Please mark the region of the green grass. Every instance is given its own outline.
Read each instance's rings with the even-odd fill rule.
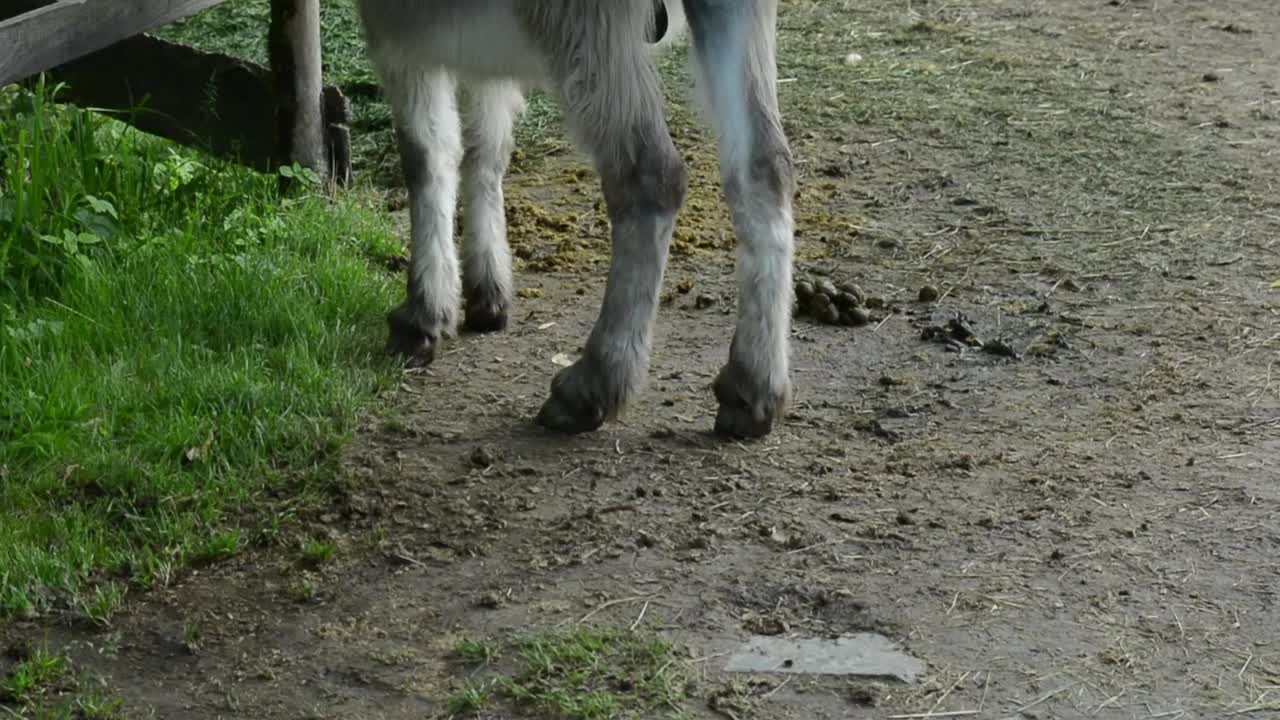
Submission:
[[[15,717],[37,720],[120,720],[124,717],[122,700],[104,692],[87,678],[79,675],[68,660],[52,653],[42,646],[31,645],[19,650],[21,656],[11,668],[4,673],[0,686],[0,708],[9,711]],[[9,708],[10,704],[18,708],[19,713]]]
[[[645,633],[593,627],[579,627],[563,633],[549,633],[504,644],[466,638],[455,645],[451,656],[464,663],[490,667],[509,654],[517,661],[510,673],[493,672],[484,677],[468,679],[447,701],[447,712],[454,717],[469,717],[501,703],[511,707],[525,716],[566,720],[596,720],[638,717],[681,717],[686,683],[676,650],[669,642]]]
[[[501,656],[501,649],[495,643],[470,639],[464,639],[455,645],[451,653],[452,657],[464,662],[483,664],[488,664],[493,662]]]
[[[336,554],[336,546],[332,543],[314,539],[304,541],[302,548],[302,553],[304,562],[313,567],[318,567],[326,564],[333,560]]]
[[[0,691],[3,700],[29,703],[37,696],[49,689],[69,674],[69,666],[66,660],[40,647],[32,647],[24,658],[20,659],[10,671],[4,676]]]
[[[128,588],[161,584],[192,563],[215,562],[235,555],[322,496],[335,450],[344,442],[360,407],[395,375],[380,353],[382,318],[399,285],[371,259],[400,252],[389,218],[357,191],[331,202],[303,191],[280,198],[274,178],[206,158],[87,112],[50,103],[47,89],[32,94],[11,86],[0,93],[0,618],[56,608],[76,608],[95,623],[108,624]],[[287,501],[263,504],[264,493],[288,487]]]

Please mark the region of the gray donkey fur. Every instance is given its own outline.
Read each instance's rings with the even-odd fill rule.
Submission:
[[[722,182],[737,238],[738,316],[727,362],[712,384],[719,407],[714,429],[723,436],[756,437],[767,435],[790,401],[789,344],[791,296],[793,167],[777,104],[775,53],[776,0],[358,0],[370,54],[391,105],[409,198],[412,247],[406,300],[388,314],[388,350],[419,364],[431,363],[440,340],[454,333],[464,304],[466,328],[481,332],[505,329],[512,304],[512,274],[503,203],[503,179],[513,147],[513,126],[523,109],[525,88],[544,87],[559,100],[569,132],[595,163],[611,225],[612,256],[603,303],[581,358],[555,376],[536,422],[550,429],[568,433],[591,431],[617,416],[640,388],[647,373],[658,299],[674,225],[687,189],[687,174],[668,131],[653,54],[658,34],[666,45],[684,22],[692,35],[695,84],[717,132]],[[459,190],[465,215],[460,267],[452,235]]]

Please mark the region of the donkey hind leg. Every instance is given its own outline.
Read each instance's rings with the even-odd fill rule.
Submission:
[[[597,33],[582,33],[573,38],[588,37],[574,52],[560,53],[576,63],[559,71],[558,85],[568,127],[592,158],[598,172],[611,226],[611,259],[602,306],[580,359],[554,376],[550,394],[537,416],[537,423],[555,431],[573,433],[593,430],[616,417],[639,389],[647,372],[659,294],[675,221],[687,188],[687,173],[668,131],[657,74],[643,43],[643,25],[620,22]]]
[[[462,276],[466,329],[478,332],[500,331],[506,327],[512,300],[512,262],[506,236],[503,188],[503,181],[514,145],[514,124],[525,106],[520,86],[510,80],[487,80],[463,87],[467,100],[463,116],[464,153],[462,163],[463,226],[462,259]]]
[[[712,385],[719,405],[715,426],[717,433],[737,437],[759,437],[767,435],[790,403],[792,388],[789,376],[789,341],[792,285],[793,223],[791,208],[794,185],[792,158],[781,123],[776,92],[775,40],[776,0],[685,0],[686,16],[693,36],[696,78],[704,84],[703,99],[708,102],[718,137],[722,182],[737,237],[738,318],[727,361]]]
[[[389,328],[387,351],[407,357],[408,364],[425,365],[431,363],[441,339],[455,333],[459,311],[460,291],[458,260],[453,237],[462,150],[460,121],[456,105],[456,79],[448,71],[416,68],[395,68],[383,72],[383,82],[392,109],[403,172],[409,195],[411,251],[406,300],[386,315]]]

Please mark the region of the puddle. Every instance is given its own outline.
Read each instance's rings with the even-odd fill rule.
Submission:
[[[926,670],[924,663],[903,651],[895,642],[882,635],[866,633],[830,639],[808,638],[755,637],[740,645],[729,658],[724,669],[729,672],[757,672],[870,676],[896,679],[909,683]]]

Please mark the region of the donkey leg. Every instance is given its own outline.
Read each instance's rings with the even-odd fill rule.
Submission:
[[[586,42],[567,55],[575,60],[560,79],[559,88],[569,127],[592,157],[599,174],[611,227],[611,259],[603,302],[581,358],[553,378],[550,394],[536,418],[540,424],[555,431],[573,433],[593,430],[616,417],[641,386],[647,371],[660,290],[675,221],[687,188],[687,173],[668,131],[656,70],[643,45],[643,25],[620,22],[614,27],[583,34],[589,38],[613,34],[612,42]]]
[[[514,145],[513,129],[517,118],[524,108],[524,100],[519,86],[512,81],[489,80],[464,88],[468,100],[463,118],[464,152],[462,166],[463,228],[462,259],[462,277],[466,328],[478,332],[500,331],[506,327],[512,300],[512,262],[506,235],[503,182]]]
[[[411,253],[406,299],[386,316],[389,328],[387,351],[406,356],[409,364],[429,365],[442,338],[455,333],[460,299],[458,259],[452,238],[462,152],[460,122],[456,106],[454,77],[446,71],[414,68],[395,68],[382,74],[392,110],[405,181],[409,194]]]
[[[705,84],[704,95],[710,106],[718,136],[722,182],[737,237],[738,318],[727,361],[712,386],[719,405],[715,426],[717,433],[737,437],[767,436],[790,402],[789,345],[793,243],[792,198],[795,186],[791,153],[781,123],[776,91],[775,40],[776,0],[685,0],[686,15],[694,40],[697,78]]]

